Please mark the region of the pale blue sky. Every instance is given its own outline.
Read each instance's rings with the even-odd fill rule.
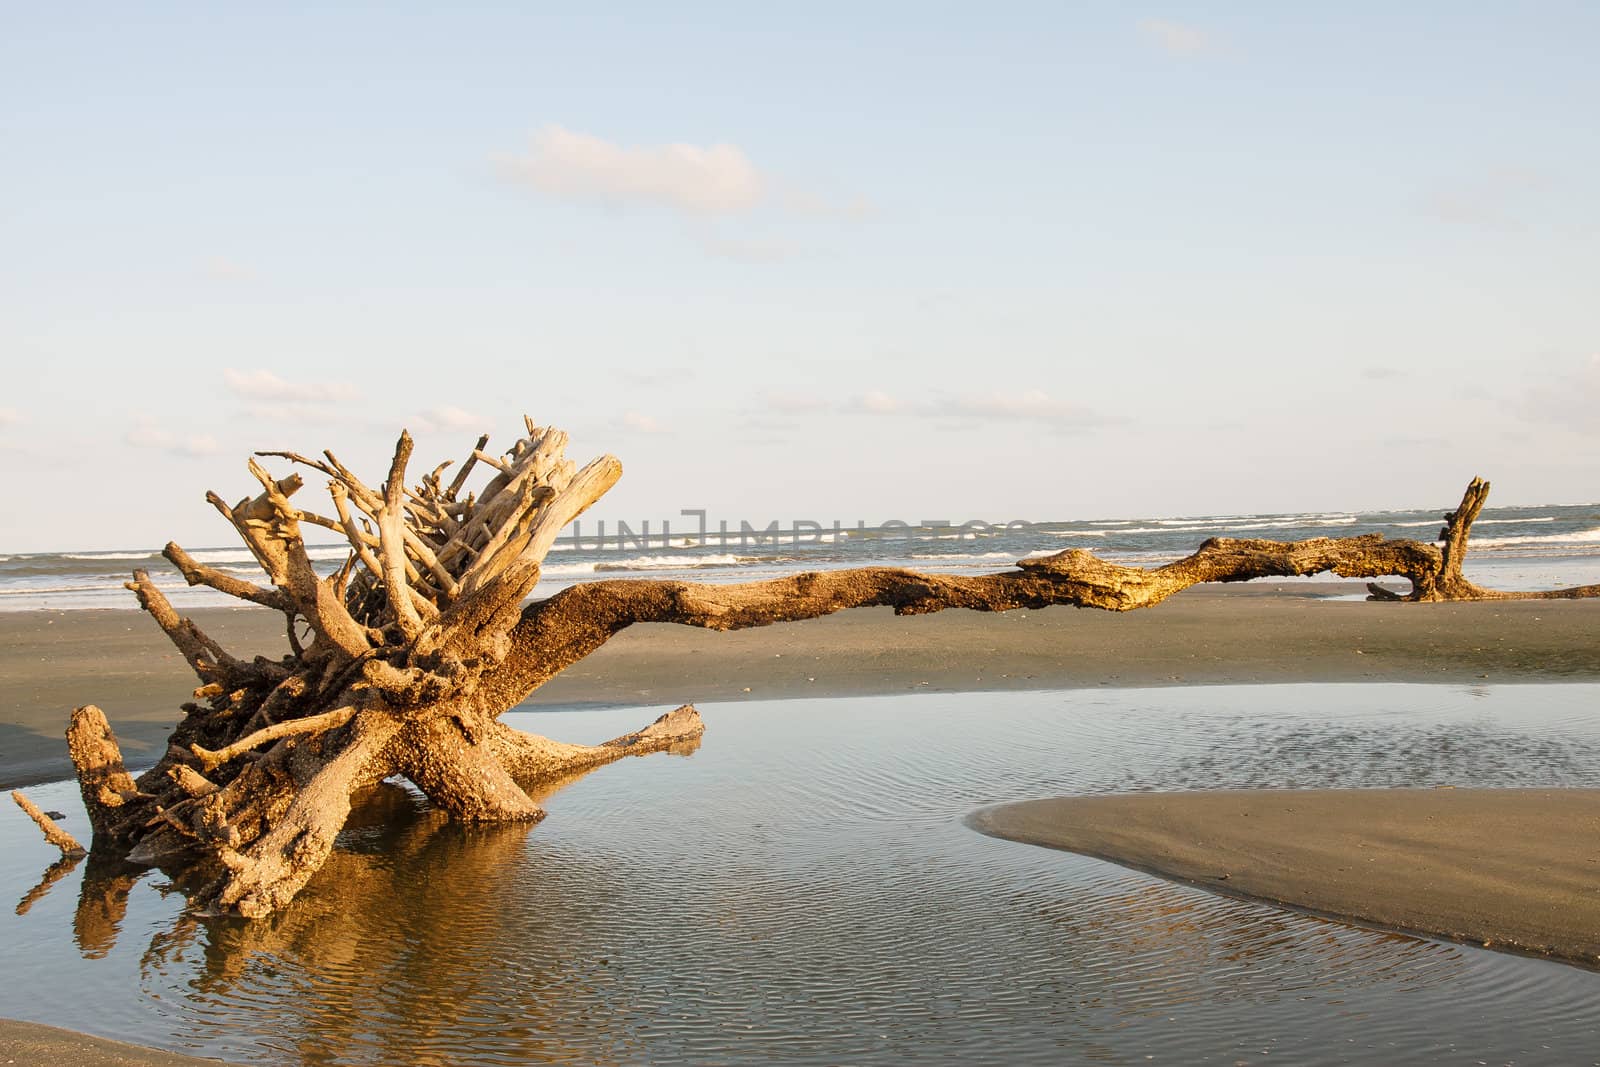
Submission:
[[[419,461],[460,452],[480,427],[506,440],[524,411],[572,430],[577,458],[614,451],[628,472],[596,517],[659,518],[696,506],[733,519],[1049,518],[1450,504],[1473,473],[1492,478],[1499,503],[1600,501],[1600,4],[818,4],[800,5],[485,5],[73,5],[10,5],[0,39],[0,468],[13,506],[0,513],[0,552],[228,541],[201,494],[251,492],[242,457],[253,447],[333,448],[378,474],[400,424],[419,434]]]

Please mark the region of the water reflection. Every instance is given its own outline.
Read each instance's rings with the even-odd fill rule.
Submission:
[[[169,875],[139,876],[89,863],[52,872],[57,896],[78,890],[75,914],[30,890],[5,936],[26,936],[29,967],[42,988],[91,985],[115,1014],[117,1035],[239,1060],[289,1064],[986,1061],[1035,1062],[1286,1058],[1303,1063],[1428,1059],[1452,1043],[1482,1059],[1588,1063],[1600,1036],[1592,1008],[1600,974],[1326,921],[1158,881],[1085,858],[983,837],[962,825],[975,806],[1028,796],[1172,785],[1247,786],[1305,774],[1320,784],[1390,784],[1394,776],[1594,786],[1600,778],[1592,685],[1473,695],[1412,687],[1088,694],[799,702],[712,709],[707,746],[690,760],[646,761],[574,784],[545,801],[552,817],[535,827],[468,828],[447,822],[411,790],[387,785],[359,803],[331,861],[286,914],[254,923],[191,916]],[[0,990],[0,1013],[41,1017]],[[546,717],[519,725],[570,735],[576,716],[554,728]],[[613,725],[600,713],[591,727],[602,738]],[[70,961],[56,947],[70,926]]]

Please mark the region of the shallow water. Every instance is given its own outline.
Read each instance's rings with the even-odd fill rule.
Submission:
[[[20,914],[0,917],[8,982],[0,984],[0,1014],[244,1061],[307,1064],[873,1062],[1600,1062],[1600,972],[1349,926],[1173,885],[1093,860],[980,836],[962,821],[982,804],[1065,793],[1258,786],[1600,785],[1600,685],[1445,687],[1360,684],[949,695],[705,705],[706,743],[690,758],[654,756],[605,769],[548,799],[549,818],[537,827],[466,830],[445,824],[410,793],[390,789],[286,916],[259,924],[192,920],[159,871],[136,881],[81,865]],[[0,817],[1,891],[20,901],[52,857],[18,812]],[[516,714],[517,725],[567,739],[600,740],[649,720],[649,711]],[[29,790],[83,831],[72,785]]]

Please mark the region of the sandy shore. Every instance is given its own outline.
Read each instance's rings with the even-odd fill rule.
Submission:
[[[1360,584],[1255,584],[1190,590],[1152,609],[1125,614],[1063,608],[988,615],[954,610],[929,617],[895,618],[887,609],[862,610],[795,624],[722,634],[663,624],[633,627],[534,694],[533,706],[623,705],[936,691],[1306,682],[1514,682],[1600,679],[1600,601],[1408,605],[1329,600],[1328,593],[1360,591]],[[93,702],[107,710],[132,765],[152,763],[195,680],[160,631],[140,611],[0,612],[0,788],[68,776],[62,737],[71,708]],[[236,653],[278,655],[285,647],[281,617],[265,610],[220,608],[192,612],[203,628]]]
[[[46,1067],[215,1067],[223,1061],[192,1057],[94,1037],[88,1035],[39,1024],[0,1019],[0,1063]]]
[[[1600,790],[1428,790],[1224,791],[1052,799],[999,806],[974,815],[973,826],[995,836],[1089,855],[1218,891],[1388,928],[1542,954],[1600,967]]]
[[[1600,681],[1600,601],[1403,606],[1328,599],[1361,590],[1359,583],[1267,584],[1191,590],[1154,609],[1123,615],[1060,608],[989,615],[958,612],[901,620],[882,608],[726,635],[664,625],[634,627],[536,693],[531,705],[573,707],[949,691],[1252,683]],[[1522,947],[1595,963],[1600,951],[1600,791],[1411,791],[1209,793],[1050,800],[991,809],[973,818],[986,833],[1099,856],[1171,878],[1387,927]],[[62,735],[71,707],[96,702],[109,712],[133,766],[152,762],[195,681],[158,629],[141,612],[127,611],[0,613],[0,786],[69,776]],[[0,1020],[0,1062],[185,1066],[212,1062],[105,1041],[42,1026]],[[201,626],[236,653],[278,655],[284,647],[281,616],[254,608],[193,611]]]

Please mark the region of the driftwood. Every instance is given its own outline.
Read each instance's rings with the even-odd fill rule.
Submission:
[[[959,607],[987,612],[1065,604],[1123,612],[1152,605],[1193,584],[1328,572],[1347,577],[1405,577],[1413,587],[1403,598],[1373,586],[1373,598],[1420,601],[1597,596],[1600,585],[1552,592],[1506,593],[1478,588],[1460,574],[1469,531],[1489,488],[1475,479],[1435,545],[1374,535],[1287,543],[1215,538],[1184,559],[1150,570],[1112,565],[1078,549],[1021,561],[1014,569],[976,577],[935,576],[886,567],[810,573],[763,582],[723,585],[647,580],[591,582],[527,605],[546,553],[562,529],[617,482],[622,466],[606,455],[579,469],[564,456],[567,435],[529,422],[511,450],[489,455],[484,437],[448,484],[444,463],[408,486],[411,437],[402,433],[384,482],[369,487],[332,454],[261,453],[326,478],[333,515],[304,511],[291,501],[304,485],[300,473],[276,478],[254,458],[248,464],[261,492],[230,505],[213,493],[206,497],[250,549],[270,584],[258,585],[207,567],[173,543],[163,553],[188,582],[284,613],[291,654],[277,659],[235,657],[178,612],[142,570],[127,585],[183,655],[201,683],[159,762],[134,780],[98,707],[76,709],[67,738],[94,834],[93,860],[182,868],[203,907],[254,918],[282,909],[328,859],[357,792],[399,775],[425,793],[441,817],[480,823],[530,822],[542,818],[537,796],[623,756],[692,749],[704,729],[697,711],[685,705],[640,731],[599,746],[568,745],[516,731],[497,720],[533,690],[635,622],[665,622],[729,631],[879,604],[909,616]],[[315,572],[302,537],[307,524],[348,540],[349,558],[329,577]],[[475,465],[489,472],[482,489],[462,496]]]

